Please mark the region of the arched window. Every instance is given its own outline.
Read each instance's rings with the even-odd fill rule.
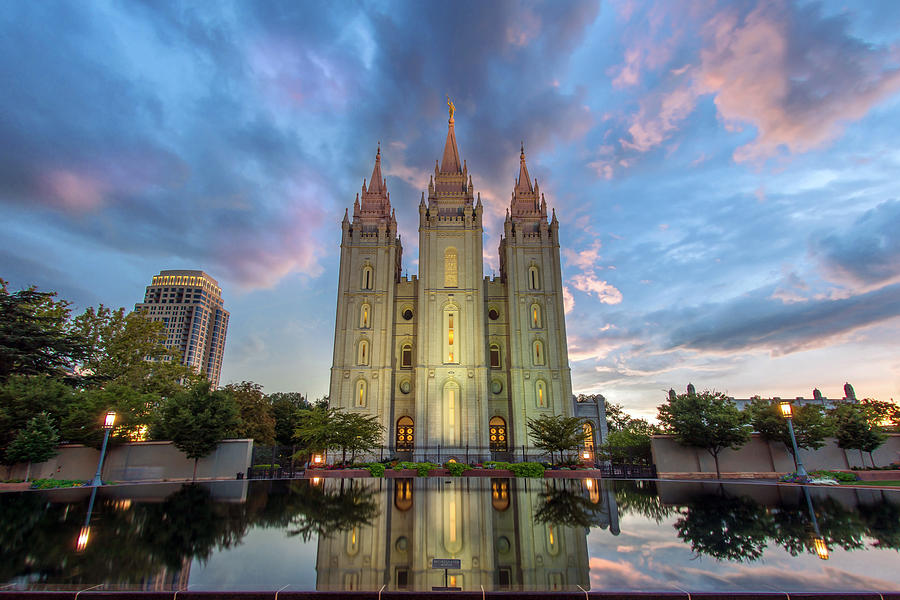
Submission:
[[[490,366],[493,368],[500,368],[501,364],[501,355],[500,348],[499,344],[494,343],[490,345]]]
[[[590,422],[586,422],[583,424],[584,440],[585,449],[593,452],[594,444],[594,436],[593,432],[594,430],[593,426]]]
[[[507,510],[510,504],[509,493],[509,479],[493,478],[491,480],[492,503],[492,507],[499,512]]]
[[[365,407],[367,402],[367,385],[365,380],[359,380],[356,386],[355,405],[358,407]]]
[[[536,366],[541,366],[545,364],[546,360],[544,348],[543,344],[541,340],[535,340],[533,344],[533,364]]]
[[[536,266],[533,265],[529,267],[527,279],[528,289],[536,290],[540,288],[540,282],[539,271]]]
[[[412,368],[412,348],[411,344],[407,343],[401,347],[401,368]]]
[[[360,328],[370,328],[370,316],[371,308],[368,303],[364,303],[361,307],[360,312]]]
[[[531,328],[542,328],[542,320],[541,309],[539,305],[536,303],[531,305]]]
[[[444,330],[444,363],[460,363],[458,348],[459,348],[459,338],[458,334],[459,326],[459,313],[455,306],[450,306],[445,309],[443,314]]]
[[[508,443],[506,423],[502,417],[494,416],[489,420],[490,450],[493,452],[504,452],[508,451]]]
[[[396,508],[400,511],[406,511],[410,509],[413,503],[412,498],[413,491],[412,480],[408,478],[398,478],[394,480],[394,503]]]
[[[369,364],[370,359],[370,355],[369,344],[368,340],[361,340],[358,346],[358,350],[357,363],[364,366]]]
[[[414,422],[409,416],[403,416],[397,421],[396,436],[396,450],[399,452],[408,452],[413,450],[414,446]]]
[[[456,249],[452,247],[450,247],[445,250],[444,257],[444,287],[458,287],[458,255]]]
[[[542,408],[546,408],[548,405],[547,390],[547,386],[543,380],[537,380],[535,384],[535,398],[537,407]]]
[[[374,269],[369,265],[365,265],[362,270],[362,278],[361,282],[363,290],[369,290],[373,289],[374,281]]]

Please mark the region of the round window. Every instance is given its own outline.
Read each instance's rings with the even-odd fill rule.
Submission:
[[[407,394],[410,392],[411,386],[410,382],[407,380],[405,380],[400,383],[400,389],[402,393]]]
[[[403,311],[402,315],[405,320],[410,320],[413,318],[413,314],[412,310],[407,308]]]
[[[491,320],[497,320],[499,317],[499,313],[496,309],[492,308],[489,311],[488,315]]]
[[[492,391],[494,394],[498,394],[502,392],[503,386],[501,381],[495,379],[495,380],[492,381],[491,387]]]

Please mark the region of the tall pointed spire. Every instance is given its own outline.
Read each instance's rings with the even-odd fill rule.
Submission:
[[[454,127],[454,117],[455,107],[448,97],[449,115],[450,113],[448,132],[440,168],[440,173],[458,173],[462,172],[455,134]]]
[[[530,193],[534,191],[531,185],[529,174],[527,168],[524,150],[524,142],[522,142],[520,152],[520,170],[516,185],[516,191],[523,193]]]
[[[371,183],[367,191],[374,193],[381,193],[383,189],[383,179],[381,169],[380,141],[379,140],[375,163],[370,181]]]

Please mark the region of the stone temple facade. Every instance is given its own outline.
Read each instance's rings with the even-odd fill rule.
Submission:
[[[567,349],[560,259],[559,224],[554,210],[548,218],[548,207],[537,181],[530,178],[523,148],[499,247],[500,274],[496,278],[483,276],[483,206],[464,161],[459,158],[452,107],[443,155],[419,204],[419,276],[401,276],[402,247],[378,149],[372,175],[343,219],[334,350],[329,397],[333,407],[378,416],[387,433],[385,443],[397,456],[413,458],[434,457],[439,450],[443,461],[468,451],[468,457],[501,458],[508,453],[519,456],[531,446],[525,421],[546,414],[574,414]],[[588,443],[594,442],[594,427],[587,426]]]

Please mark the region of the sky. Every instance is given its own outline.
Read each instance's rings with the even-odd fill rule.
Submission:
[[[8,2],[0,14],[0,273],[16,289],[34,284],[72,301],[75,312],[100,304],[133,308],[153,275],[164,269],[202,269],[219,281],[230,318],[221,384],[252,379],[269,391],[299,391],[318,398],[327,394],[334,328],[341,218],[372,169],[378,143],[402,238],[404,273],[417,273],[417,205],[447,133],[446,95],[453,97],[458,144],[485,207],[485,275],[498,271],[497,247],[523,141],[530,171],[559,217],[569,354],[575,393],[599,393],[638,416],[654,417],[669,387],[682,392],[688,383],[736,396],[811,397],[814,386],[834,399],[850,381],[860,397],[900,398],[900,93],[900,2],[665,1],[649,2],[132,2]]]

